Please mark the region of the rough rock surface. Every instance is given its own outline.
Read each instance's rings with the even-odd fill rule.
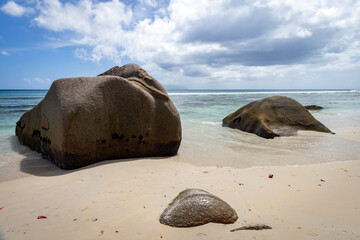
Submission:
[[[309,105],[304,107],[307,109],[310,110],[319,110],[323,109],[323,107],[315,105]]]
[[[174,227],[191,227],[206,224],[211,222],[215,223],[232,224],[238,219],[238,217],[234,209],[228,204],[219,198],[201,189],[188,189],[181,192],[169,205],[164,211],[160,217],[160,223]]]
[[[102,76],[61,79],[55,81],[42,101],[36,106],[24,114],[17,123],[16,134],[20,142],[55,162],[60,168],[71,169],[82,167],[102,160],[122,158],[161,156],[173,155],[177,153],[181,140],[181,126],[179,114],[163,87],[136,64],[129,64],[120,68],[116,66],[107,72],[116,72],[116,76],[107,75],[106,71]]]
[[[110,75],[122,77],[127,79],[131,79],[135,81],[138,79],[140,84],[145,83],[144,86],[150,86],[158,90],[166,95],[167,95],[167,93],[162,85],[148,74],[147,72],[138,65],[136,64],[127,64],[123,66],[122,67],[116,66],[103,73],[97,76],[99,76]]]
[[[249,103],[223,119],[223,126],[226,127],[235,128],[246,132],[253,133],[261,137],[268,138],[273,138],[279,136],[288,136],[295,135],[298,130],[310,130],[322,132],[331,133],[329,129],[313,117],[306,108],[296,101],[290,98],[281,96],[273,96]]]

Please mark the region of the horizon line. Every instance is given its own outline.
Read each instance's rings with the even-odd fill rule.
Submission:
[[[261,91],[272,90],[283,90],[281,91],[288,90],[292,90],[290,91],[297,90],[318,91],[323,91],[330,90],[334,91],[335,90],[360,90],[360,89],[352,88],[252,88],[238,89],[240,88],[232,89],[225,89],[217,88],[219,89],[214,88],[206,89],[197,89],[183,88],[185,89],[180,88],[176,88],[170,89],[172,88],[166,89],[165,87],[165,90],[169,90],[174,91],[172,90],[181,91],[231,91],[235,91],[239,90],[244,91],[258,91],[263,90]],[[0,91],[47,91],[51,88],[45,89],[35,89],[27,88],[29,89],[13,88],[3,88],[5,89],[0,88]]]

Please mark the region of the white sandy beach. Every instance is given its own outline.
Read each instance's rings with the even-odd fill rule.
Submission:
[[[74,171],[51,170],[39,172],[29,170],[17,179],[0,182],[0,228],[0,239],[145,239],[360,239],[360,188],[360,158],[349,161],[287,166],[261,166],[244,168],[234,167],[219,159],[219,166],[212,161],[216,158],[209,157],[209,162],[198,165],[188,163],[196,160],[196,153],[190,151],[186,140],[178,155],[171,158],[119,160],[107,161]],[[174,228],[160,224],[158,220],[161,213],[177,194],[187,188],[201,188],[221,198],[230,204],[237,212],[239,218],[233,225],[209,224],[192,228]],[[337,135],[321,135],[326,138],[343,139],[356,142],[360,141],[360,128],[337,129]],[[258,231],[229,231],[248,224],[267,224],[274,229]],[[218,158],[223,155],[222,159],[230,159],[234,156],[213,149],[209,154]],[[293,152],[286,156],[297,158]],[[46,219],[37,219],[38,216],[46,216]],[[268,178],[269,173],[274,175],[273,179]]]

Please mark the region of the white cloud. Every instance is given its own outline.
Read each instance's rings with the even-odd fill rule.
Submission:
[[[75,55],[85,60],[98,61],[104,58],[110,59],[119,63],[120,55],[118,50],[122,45],[125,34],[124,29],[128,28],[132,20],[132,13],[131,9],[118,0],[114,0],[106,2],[93,2],[89,0],[81,0],[75,3],[77,4],[67,3],[64,4],[57,0],[47,0],[39,3],[39,15],[33,20],[37,25],[52,31],[59,32],[65,31],[73,33],[73,38],[68,41],[81,46],[88,46],[92,47],[91,53],[87,53],[84,49],[76,49]]]
[[[156,0],[140,0],[141,3],[147,5],[151,7],[156,7],[158,4]]]
[[[33,9],[28,7],[24,7],[20,5],[13,1],[8,1],[6,4],[1,7],[1,10],[5,13],[16,17],[20,17],[24,15],[29,13],[33,13],[34,11]]]
[[[114,0],[106,2],[93,2],[89,0],[81,0],[76,2],[76,4],[70,3],[62,3],[58,0],[49,0],[43,1],[39,5],[39,15],[34,20],[37,25],[53,31],[72,31],[78,34],[82,34],[83,37],[90,37],[95,34],[108,34],[111,29],[115,34],[117,30],[122,30],[122,27],[128,25],[132,19],[132,13],[130,8],[126,7],[123,3],[118,0]]]
[[[90,0],[68,1],[64,3],[58,0],[38,0],[37,13],[33,21],[38,26],[58,33],[57,42],[77,47],[73,55],[82,59],[98,62],[105,58],[119,65],[125,57],[142,65],[157,78],[166,80],[168,84],[182,84],[196,87],[213,85],[231,87],[251,87],[253,83],[260,83],[259,88],[272,85],[276,88],[294,86],[290,81],[298,80],[306,84],[305,78],[318,81],[329,72],[353,71],[359,68],[360,38],[360,2],[349,0],[340,1],[332,0],[313,1],[283,0],[247,0],[243,1],[227,0],[212,1],[208,0],[172,0],[166,5],[165,1],[141,0],[128,6],[118,0],[100,1]]]
[[[313,34],[309,30],[298,26],[294,26],[293,24],[288,24],[290,25],[285,25],[281,26],[275,30],[273,31],[272,36],[275,39],[285,39],[297,37],[304,38],[309,37]]]
[[[0,53],[2,54],[0,55],[6,56],[10,56],[10,53],[4,50],[3,49]]]
[[[81,59],[87,60],[95,62],[99,62],[102,59],[107,58],[111,60],[116,64],[120,65],[121,63],[121,58],[116,48],[111,46],[105,45],[98,45],[90,52],[83,48],[76,48],[74,52],[75,56]]]

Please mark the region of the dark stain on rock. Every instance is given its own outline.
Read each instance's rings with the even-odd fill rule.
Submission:
[[[113,133],[111,136],[113,140],[122,140],[124,137],[124,135],[120,135],[120,137],[117,133]]]
[[[34,130],[32,134],[32,137],[38,136],[41,137],[40,132],[39,130]]]
[[[20,121],[18,121],[16,125],[18,126],[21,131],[23,131],[24,127],[25,129],[26,124],[25,123],[22,127]]]
[[[40,139],[43,143],[51,145],[49,144],[51,144],[51,140],[50,140],[47,138],[45,137],[41,137],[40,135]]]
[[[139,135],[138,139],[141,140],[143,139],[143,136],[141,135]]]
[[[237,122],[241,122],[242,118],[240,117],[238,117],[233,121]]]
[[[162,156],[175,155],[180,144],[180,142],[174,141],[170,141],[172,142],[164,143],[158,143],[154,146],[156,150],[159,154],[159,156]]]
[[[136,138],[136,136],[134,135],[132,135],[132,138]]]
[[[46,137],[42,137],[41,134],[42,133],[38,130],[34,130],[32,134],[32,137],[38,137],[40,141],[44,143],[49,145],[51,144],[51,140]]]

